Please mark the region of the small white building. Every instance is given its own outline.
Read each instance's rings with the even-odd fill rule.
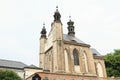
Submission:
[[[17,61],[8,60],[0,59],[0,69],[7,70],[11,70],[15,72],[24,80],[29,76],[37,72],[41,72],[42,70],[42,68],[39,68],[33,65],[29,66],[21,62]]]

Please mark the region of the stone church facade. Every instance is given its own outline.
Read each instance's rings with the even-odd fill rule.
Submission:
[[[68,34],[63,34],[63,27],[61,19],[61,16],[57,8],[54,14],[54,20],[52,24],[51,25],[51,29],[47,37],[46,32],[45,25],[43,25],[43,28],[41,32],[40,43],[40,68],[44,68],[43,69],[43,72],[39,72],[35,74],[28,78],[28,80],[107,80],[107,78],[105,66],[103,58],[103,56],[98,53],[95,49],[91,48],[90,49],[90,45],[85,43],[77,38],[75,35],[75,30],[74,22],[70,19],[67,24],[68,26]],[[47,72],[45,71],[44,70],[48,70]]]

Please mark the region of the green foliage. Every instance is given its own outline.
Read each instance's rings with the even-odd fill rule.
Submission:
[[[9,70],[0,70],[0,80],[23,80],[17,75],[18,74],[14,72]]]
[[[120,50],[114,50],[114,53],[110,53],[105,56],[105,62],[107,74],[108,77],[112,77],[112,76],[116,77],[120,77]]]

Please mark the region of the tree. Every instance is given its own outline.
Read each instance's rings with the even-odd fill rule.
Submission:
[[[104,58],[105,60],[106,69],[108,77],[112,77],[112,76],[116,77],[120,77],[120,50],[118,49],[116,49],[116,51],[115,49],[113,53],[110,53],[104,56],[106,57]]]
[[[0,80],[23,80],[17,75],[18,74],[10,70],[0,70]]]

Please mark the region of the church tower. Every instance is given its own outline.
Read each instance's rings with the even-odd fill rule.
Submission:
[[[45,25],[44,23],[43,26],[41,33],[40,42],[40,52],[39,50],[40,54],[40,67],[43,68],[44,68],[44,63],[45,51],[45,45],[46,41],[47,37],[46,39],[46,32],[47,34],[46,30]]]
[[[64,66],[63,51],[63,34],[62,23],[60,17],[61,19],[61,16],[58,10],[58,7],[56,7],[56,10],[53,16],[54,18],[54,20],[52,24],[51,25],[51,31],[50,31],[47,39],[46,36],[45,28],[43,28],[41,33],[43,34],[41,34],[40,43],[41,43],[40,46],[41,44],[40,49],[40,67],[45,68],[43,69],[48,69],[53,72],[62,72],[64,71],[64,67],[63,64]],[[42,32],[45,32],[44,35]],[[42,37],[43,36],[45,37]]]
[[[61,19],[60,21],[61,16],[58,10],[58,6],[54,14],[54,21],[51,26],[52,26],[52,31],[51,29],[52,35],[53,40],[52,38],[53,42],[53,64],[54,64],[53,68],[54,72],[63,72],[64,70],[64,66],[62,66],[64,62],[62,61],[64,61],[63,58],[63,31],[62,24]]]

